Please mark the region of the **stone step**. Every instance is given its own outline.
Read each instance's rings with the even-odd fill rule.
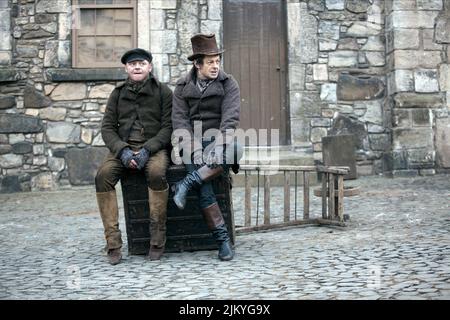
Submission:
[[[293,151],[289,149],[281,147],[282,148],[258,149],[246,149],[240,163],[242,165],[265,165],[280,166],[284,165],[295,166],[313,166],[314,164],[313,153],[308,150]],[[284,172],[280,171],[270,173],[270,186],[284,186]],[[231,174],[233,181],[233,186],[239,187],[243,187],[245,182],[245,174],[242,169],[237,175]],[[253,187],[258,186],[258,176],[256,172],[252,170],[250,180]],[[317,184],[318,180],[317,173],[311,171],[309,178],[311,185]],[[297,185],[303,185],[303,175],[300,171],[297,175]],[[291,172],[290,175],[290,183],[293,187],[295,183],[295,173]],[[260,187],[264,187],[264,176],[260,173],[259,180]]]

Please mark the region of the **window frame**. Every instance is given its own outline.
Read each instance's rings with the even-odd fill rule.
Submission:
[[[79,4],[79,0],[72,0],[72,4],[73,12],[77,21],[79,21],[80,17],[79,14],[81,10],[86,9],[132,9],[132,18],[133,20],[131,24],[132,30],[131,36],[132,38],[132,47],[136,47],[137,39],[137,10],[138,6],[137,1],[139,0],[130,0],[130,3],[108,4]],[[120,61],[102,62],[95,62],[90,66],[86,66],[78,64],[78,41],[79,37],[77,28],[72,28],[72,38],[71,42],[72,50],[72,68],[77,69],[89,69],[100,68],[104,69],[121,67],[122,65]]]

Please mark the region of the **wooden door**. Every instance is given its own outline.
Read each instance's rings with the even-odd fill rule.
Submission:
[[[286,79],[287,70],[286,61],[286,50],[287,46],[285,1],[279,0],[223,0],[224,35],[224,70],[234,76],[240,85],[241,93],[241,116],[240,127],[246,130],[251,128],[268,130],[270,137],[270,129],[279,129],[280,141],[272,141],[271,145],[288,144],[290,130],[288,113]]]

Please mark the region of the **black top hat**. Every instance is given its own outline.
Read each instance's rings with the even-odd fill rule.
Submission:
[[[134,61],[138,61],[147,60],[150,64],[152,61],[152,54],[149,52],[143,49],[137,48],[135,48],[124,53],[122,57],[121,58],[121,62],[124,64]]]
[[[226,50],[219,50],[216,43],[215,34],[197,34],[191,38],[192,48],[194,53],[188,57],[188,60],[193,61],[199,56],[204,55],[217,55],[222,53]]]

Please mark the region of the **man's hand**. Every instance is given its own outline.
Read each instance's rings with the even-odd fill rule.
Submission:
[[[120,159],[123,165],[128,168],[133,168],[133,163],[131,162],[134,162],[133,157],[134,155],[132,150],[128,147],[127,147],[123,149],[120,154]]]
[[[200,148],[199,150],[197,150],[193,153],[192,158],[193,164],[197,165],[198,166],[203,166],[205,164],[203,160],[203,152]]]
[[[218,154],[217,154],[213,151],[211,151],[208,155],[205,163],[208,167],[213,169],[219,166],[219,158]]]
[[[135,160],[136,166],[137,169],[140,170],[145,167],[146,164],[150,156],[150,152],[147,149],[143,148],[140,151],[134,154],[133,160]]]

